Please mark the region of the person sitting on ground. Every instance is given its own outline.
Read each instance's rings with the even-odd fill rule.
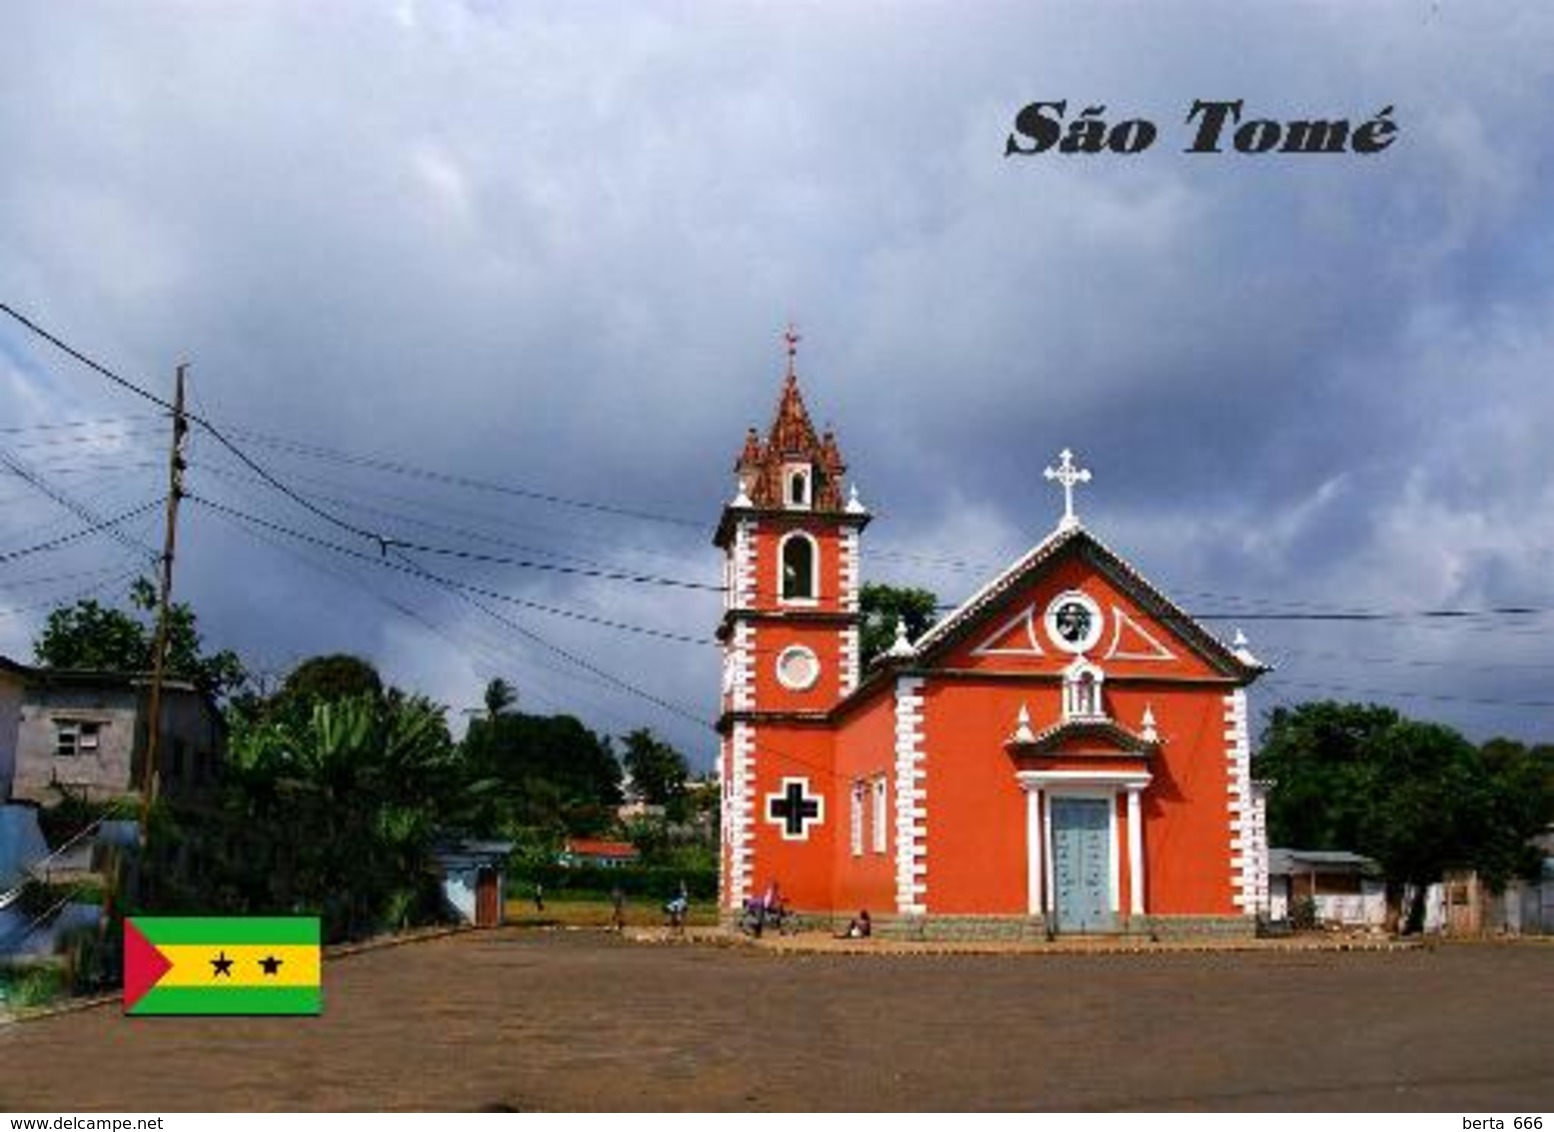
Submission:
[[[872,926],[869,912],[865,909],[860,911],[859,915],[850,922],[846,930],[839,938],[854,939],[871,938]]]

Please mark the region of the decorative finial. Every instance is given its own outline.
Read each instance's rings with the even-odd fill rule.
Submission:
[[[1035,735],[1032,729],[1028,708],[1026,704],[1022,702],[1018,715],[1016,728],[1009,740],[1014,743],[1029,743],[1035,741]]]
[[[736,475],[736,497],[730,502],[730,507],[747,508],[754,506],[747,493],[744,478]]]
[[[784,335],[786,343],[788,362],[788,368],[787,372],[789,377],[795,377],[795,370],[797,347],[798,343],[801,339],[801,335],[797,331],[796,327],[790,320]]]
[[[895,639],[885,655],[895,658],[904,658],[913,656],[913,648],[907,636],[907,631],[904,619],[898,618],[895,629]]]
[[[1237,659],[1248,666],[1261,668],[1265,667],[1258,657],[1251,650],[1246,635],[1237,627],[1232,644],[1232,650]]]
[[[1073,489],[1076,484],[1091,482],[1091,474],[1089,470],[1076,467],[1073,462],[1073,453],[1066,447],[1060,454],[1060,464],[1055,468],[1049,467],[1044,470],[1044,477],[1049,481],[1058,481],[1064,489],[1065,507],[1064,514],[1059,526],[1059,530],[1066,530],[1080,525],[1073,504]]]
[[[1146,704],[1142,720],[1141,736],[1146,742],[1153,743],[1158,742],[1158,734],[1155,717],[1151,705]]]
[[[849,514],[863,514],[867,512],[867,509],[861,502],[856,484],[850,484],[849,496],[845,508],[845,512]]]

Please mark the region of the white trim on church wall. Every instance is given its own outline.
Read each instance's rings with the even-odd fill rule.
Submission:
[[[840,596],[841,605],[845,611],[855,613],[859,611],[860,545],[859,529],[850,525],[841,531],[839,575],[841,591]]]
[[[925,680],[920,677],[897,677],[895,693],[896,873],[897,913],[905,915],[926,914],[928,864],[927,859],[926,755],[922,748],[924,701],[922,691]]]
[[[840,647],[840,689],[842,697],[848,695],[857,688],[859,677],[859,629],[855,624],[843,629],[839,637]]]
[[[1255,849],[1255,801],[1251,784],[1250,751],[1247,699],[1245,689],[1238,688],[1224,696],[1224,712],[1229,820],[1229,841],[1231,868],[1232,902],[1244,915],[1254,915],[1257,909],[1257,865]]]
[[[1166,661],[1175,659],[1175,654],[1118,606],[1112,604],[1112,632],[1110,646],[1102,659],[1122,659],[1142,661]],[[1146,641],[1151,651],[1122,651],[1122,636],[1125,630],[1130,630]]]
[[[1044,656],[1045,652],[1040,645],[1035,626],[1036,615],[1034,606],[1027,606],[1022,612],[1004,622],[971,652],[971,656]],[[1007,637],[1017,627],[1023,627],[1027,643],[1024,647],[994,647],[994,643]]]
[[[754,519],[742,519],[736,525],[733,549],[734,585],[734,609],[750,609],[755,604],[756,564],[755,535],[760,527]]]
[[[845,612],[856,613],[859,609],[860,538],[857,527],[847,527],[841,532],[839,573],[840,601]],[[840,634],[840,692],[844,697],[855,690],[860,679],[859,630],[857,625],[848,625]]]
[[[736,721],[732,729],[731,760],[730,841],[730,872],[728,888],[729,906],[738,909],[749,896],[753,867],[755,785],[753,759],[756,729],[748,722]]]

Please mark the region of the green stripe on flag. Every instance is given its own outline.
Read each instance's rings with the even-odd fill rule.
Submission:
[[[150,943],[168,945],[191,944],[227,945],[264,944],[319,945],[321,940],[320,920],[316,917],[136,917],[133,922]]]
[[[158,987],[149,991],[127,1012],[131,1015],[312,1015],[321,1013],[321,991],[319,987]]]

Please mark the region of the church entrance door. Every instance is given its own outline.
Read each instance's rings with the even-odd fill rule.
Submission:
[[[1110,890],[1112,839],[1111,802],[1105,799],[1052,797],[1050,804],[1051,835],[1056,922],[1056,930],[1073,932],[1110,931],[1116,929]]]

